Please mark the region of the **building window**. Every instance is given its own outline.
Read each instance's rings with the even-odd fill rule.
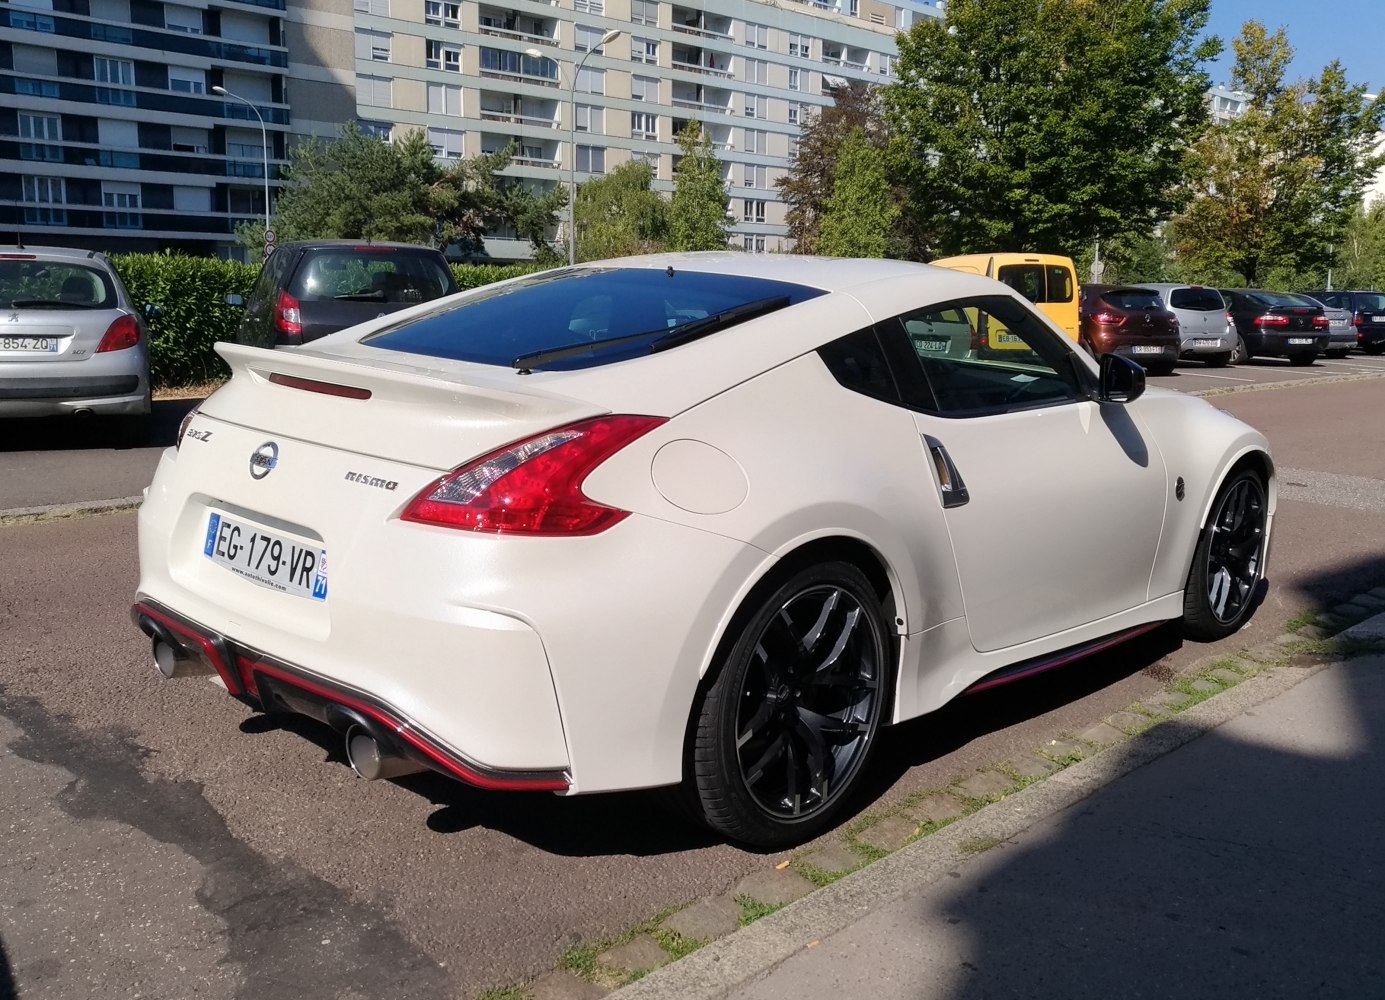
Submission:
[[[432,69],[441,69],[448,72],[460,73],[461,53],[461,46],[434,40],[426,40],[426,67]]]
[[[141,228],[142,220],[139,213],[140,203],[140,194],[138,185],[117,185],[107,184],[103,190],[103,206],[114,211],[104,212],[104,225],[111,228]]]
[[[746,82],[762,84],[768,84],[768,62],[761,60],[745,59],[744,64],[744,78]]]
[[[427,133],[429,142],[435,157],[446,159],[459,159],[463,154],[463,132],[458,130],[435,128],[429,127]]]
[[[859,0],[849,0],[848,16],[855,18],[859,16]]]
[[[578,104],[575,109],[574,130],[580,132],[586,132],[592,134],[604,134],[604,109],[590,105]]]
[[[761,223],[765,222],[765,201],[756,199],[745,199],[743,203],[743,221],[748,222]]]
[[[168,71],[169,78],[168,85],[170,90],[176,92],[201,95],[206,93],[205,71],[169,66]]]
[[[391,44],[391,37],[389,33],[357,29],[356,34],[356,58],[365,60],[388,62],[390,58]]]
[[[893,59],[889,54],[877,54],[878,64],[878,70],[879,74],[887,77],[893,77]]]
[[[164,4],[164,15],[165,27],[170,30],[199,35],[203,33],[202,11],[196,9],[169,4]]]
[[[743,187],[764,190],[768,190],[768,167],[764,165],[743,164]]]
[[[643,162],[649,165],[652,179],[659,179],[659,172],[660,154],[656,152],[631,151],[631,160],[635,162]]]
[[[66,225],[66,211],[61,207],[65,202],[65,180],[60,177],[42,177],[24,176],[22,180],[22,193],[24,202],[37,202],[37,206],[25,206],[24,217],[26,223],[42,225]]]
[[[480,48],[480,66],[484,75],[493,75],[520,76],[551,80],[557,77],[557,62],[542,56],[536,58],[523,53],[487,48]]]
[[[768,49],[768,27],[764,25],[745,23],[745,36],[744,43],[750,47],[760,49]]]
[[[390,16],[390,0],[354,0],[354,8],[356,12],[385,17]]]
[[[658,3],[654,0],[631,0],[631,22],[635,24],[657,26],[658,20]]]
[[[788,89],[795,91],[802,90],[800,72],[799,68],[788,68]]]
[[[654,114],[645,112],[631,112],[631,137],[650,140],[657,140],[658,116]]]
[[[456,116],[462,116],[462,87],[452,85],[429,83],[426,88],[427,100],[427,109],[429,113]]]
[[[362,105],[385,108],[392,107],[392,82],[391,78],[369,76],[357,74],[356,83],[357,102]]]
[[[576,171],[594,174],[605,174],[605,157],[606,149],[601,147],[578,145],[576,151]]]
[[[583,93],[596,94],[604,94],[604,70],[599,68],[583,67],[578,74],[576,80],[576,90]]]
[[[440,2],[440,0],[425,0],[425,23],[435,25],[458,28],[460,24],[460,2]]]
[[[18,129],[20,138],[28,140],[40,140],[40,142],[23,142],[20,147],[20,158],[25,160],[62,161],[62,152],[60,146],[48,145],[42,141],[56,142],[61,141],[61,120],[59,116],[54,116],[20,112],[18,116]]]
[[[93,59],[94,73],[94,79],[98,83],[126,86],[133,86],[134,82],[133,62],[126,60],[114,59],[98,56]]]
[[[632,79],[632,99],[641,101],[659,103],[659,79],[635,75]]]
[[[788,122],[795,125],[802,124],[802,115],[803,107],[800,103],[790,102],[788,106]]]
[[[766,243],[764,235],[744,235],[742,238],[743,249],[747,252],[756,253],[764,253],[766,249]]]
[[[743,151],[752,153],[763,154],[767,152],[767,146],[768,132],[748,128],[743,130]]]
[[[793,57],[810,58],[810,53],[811,37],[797,33],[789,33],[788,54]]]
[[[578,12],[582,12],[594,14],[604,14],[604,0],[574,0],[574,10]]]
[[[631,38],[631,58],[633,62],[657,65],[659,43],[655,40],[636,37]]]
[[[602,28],[585,25],[577,24],[574,31],[574,50],[584,52],[596,49],[604,33]]]
[[[768,119],[768,98],[764,96],[746,94],[744,98],[744,113],[747,118]]]
[[[358,119],[356,123],[358,129],[363,136],[385,142],[390,142],[392,138],[392,123]]]
[[[27,30],[53,34],[57,28],[53,17],[46,15],[35,14],[21,10],[10,13],[10,26],[19,30]]]

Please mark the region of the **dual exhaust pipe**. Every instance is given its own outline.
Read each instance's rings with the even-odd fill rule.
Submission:
[[[400,751],[394,741],[379,731],[379,727],[355,712],[335,706],[326,713],[325,721],[339,731],[344,729],[345,757],[356,775],[367,780],[389,779],[430,770],[428,765]],[[160,623],[145,616],[140,622],[142,628],[150,635],[154,667],[158,674],[166,679],[216,674],[215,668],[205,657],[193,654],[173,637]]]

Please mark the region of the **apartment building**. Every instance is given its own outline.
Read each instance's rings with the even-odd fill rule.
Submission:
[[[283,36],[285,0],[190,0],[184,4],[151,0],[0,0],[0,243],[21,234],[26,242],[84,246],[113,251],[180,249],[191,253],[228,252],[238,223],[263,216],[274,167],[284,159],[289,122],[285,74],[289,59]]]
[[[236,253],[235,226],[264,216],[288,148],[303,136],[334,136],[346,121],[384,139],[414,128],[425,130],[440,159],[468,156],[516,145],[509,173],[541,189],[598,176],[633,158],[650,162],[660,188],[669,192],[679,151],[675,135],[694,117],[708,131],[725,166],[736,244],[754,252],[787,249],[785,211],[773,185],[791,161],[801,121],[829,101],[829,85],[855,79],[880,84],[892,80],[896,32],[943,13],[941,2],[910,0],[373,0],[290,0],[0,0],[0,242],[20,230],[26,240],[109,249]],[[529,247],[501,231],[487,241],[487,252],[498,260],[523,258]]]

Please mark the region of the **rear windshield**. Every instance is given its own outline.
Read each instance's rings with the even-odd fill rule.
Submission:
[[[1120,288],[1104,291],[1099,297],[1114,308],[1126,310],[1162,309],[1163,304],[1158,292],[1152,290],[1129,288]]]
[[[690,335],[723,317],[728,326],[739,318],[774,310],[824,294],[818,289],[765,279],[688,271],[608,268],[547,271],[455,301],[426,316],[394,324],[363,340],[370,346],[421,355],[493,365],[552,370],[591,367],[649,353],[681,329]]]
[[[73,263],[17,259],[0,259],[0,308],[84,309],[109,309],[118,307],[117,294],[108,274],[101,269]]]
[[[452,290],[452,283],[445,264],[438,256],[381,248],[309,253],[304,259],[288,289],[289,293],[301,302],[332,300],[354,300],[378,302],[422,302],[441,297]]]
[[[1246,297],[1256,305],[1264,307],[1294,307],[1315,306],[1317,303],[1303,296],[1291,293],[1271,291],[1257,291],[1245,293]]]
[[[1385,294],[1375,293],[1356,293],[1356,306],[1358,311],[1365,312],[1385,312]]]

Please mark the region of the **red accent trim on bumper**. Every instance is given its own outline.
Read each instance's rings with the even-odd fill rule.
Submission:
[[[1022,669],[1004,668],[1008,672],[989,678],[983,678],[964,690],[964,694],[976,693],[1030,677],[1092,655],[1130,640],[1161,626],[1165,622],[1155,622],[1085,646],[1078,647],[1057,655],[1051,659],[1041,659]]]

